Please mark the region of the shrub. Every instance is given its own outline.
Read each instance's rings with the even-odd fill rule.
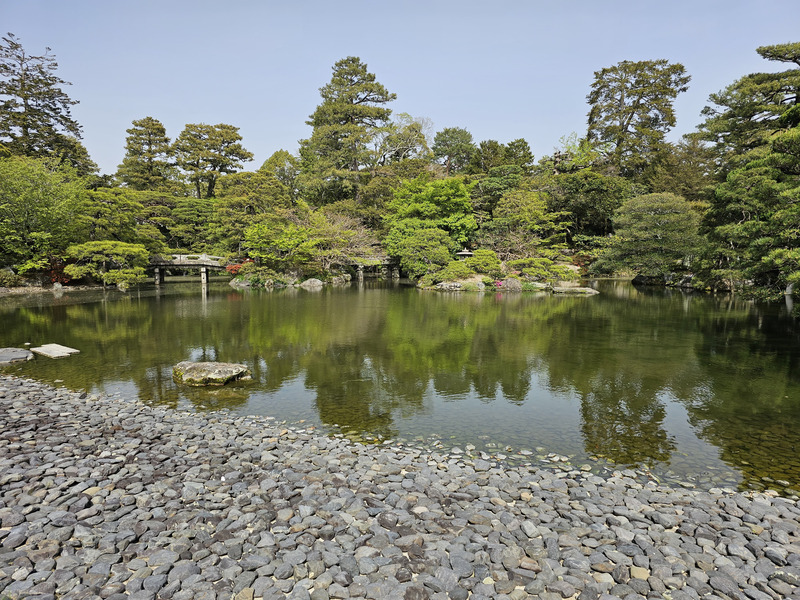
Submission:
[[[456,260],[446,265],[444,268],[437,272],[433,273],[434,279],[440,282],[443,281],[455,281],[467,278],[475,274],[475,270],[471,268],[466,261]]]
[[[559,279],[571,279],[575,277],[575,273],[566,266],[556,264],[552,259],[545,257],[531,257],[512,261],[507,262],[508,267],[517,271],[521,271],[526,278],[537,281]]]
[[[22,277],[9,270],[0,270],[0,287],[17,287],[22,285],[23,281]]]
[[[495,277],[499,277],[502,273],[501,261],[493,250],[485,249],[477,249],[472,257],[468,257],[464,262],[477,273],[486,274]]]

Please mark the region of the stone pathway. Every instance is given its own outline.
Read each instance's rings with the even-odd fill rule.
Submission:
[[[0,375],[0,596],[11,598],[229,600],[363,598],[417,600],[669,598],[675,600],[700,598],[763,600],[800,597],[800,509],[795,501],[769,494],[687,490],[660,486],[635,471],[621,471],[606,479],[566,466],[548,469],[533,465],[510,468],[453,449],[447,452],[395,446],[365,446],[262,418],[171,411],[117,398],[95,397]]]

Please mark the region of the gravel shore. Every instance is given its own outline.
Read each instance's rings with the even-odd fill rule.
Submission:
[[[117,398],[89,396],[19,378],[0,376],[0,598],[225,600],[363,598],[388,599],[577,599],[640,598],[800,599],[800,508],[796,501],[767,493],[739,493],[718,489],[702,491],[661,486],[640,472],[625,470],[604,478],[572,467],[510,466],[471,456],[459,449],[430,450],[392,445],[367,446],[260,417],[233,417],[223,412],[199,414],[167,410]]]

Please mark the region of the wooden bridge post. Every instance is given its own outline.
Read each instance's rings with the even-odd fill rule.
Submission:
[[[154,284],[157,286],[161,284],[162,283],[162,279],[160,267],[155,267],[154,270]]]
[[[201,283],[203,286],[207,286],[208,282],[208,267],[204,266],[201,266],[200,269],[201,279]]]

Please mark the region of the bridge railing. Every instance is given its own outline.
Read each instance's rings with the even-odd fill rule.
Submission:
[[[224,257],[211,255],[204,253],[198,254],[175,254],[155,256],[151,259],[151,265],[172,266],[208,266],[224,268],[228,260]]]

